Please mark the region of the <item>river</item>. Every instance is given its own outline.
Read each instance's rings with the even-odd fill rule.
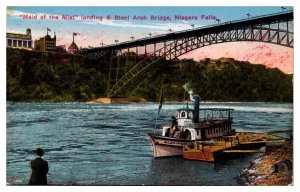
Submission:
[[[235,155],[215,163],[185,160],[180,157],[154,159],[146,135],[154,130],[158,105],[157,103],[109,104],[85,103],[21,103],[7,102],[7,108],[6,149],[7,153],[6,160],[6,176],[8,185],[24,185],[28,182],[30,171],[29,162],[36,157],[32,151],[37,147],[42,147],[45,151],[44,158],[48,161],[50,170],[48,176],[48,183],[54,185],[195,185],[199,186],[206,185],[240,185],[238,177],[242,169],[249,165],[250,161],[261,154],[251,154]],[[233,108],[233,128],[239,131],[264,131],[293,129],[293,104],[257,103],[200,103],[201,107],[207,108],[212,107]],[[171,117],[177,108],[182,108],[184,104],[163,104],[157,123],[157,127],[165,123],[169,123]]]

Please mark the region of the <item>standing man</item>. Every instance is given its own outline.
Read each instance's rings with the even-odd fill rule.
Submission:
[[[29,181],[29,185],[47,185],[47,176],[48,170],[49,170],[47,161],[45,161],[42,157],[44,153],[43,149],[39,148],[35,151],[37,156],[36,159],[31,161],[30,164],[32,171],[31,176]]]

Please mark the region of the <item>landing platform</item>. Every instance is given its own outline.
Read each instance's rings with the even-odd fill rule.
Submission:
[[[216,141],[209,143],[194,142],[194,146],[189,146],[185,145],[183,148],[183,158],[187,159],[205,161],[210,162],[214,162],[217,154],[226,153],[256,153],[261,151],[259,150],[255,150],[261,147],[266,145],[267,140],[264,133],[239,132],[234,135],[228,136],[224,136],[221,141]]]
[[[111,98],[105,97],[107,98],[98,98],[91,101],[91,102],[100,103],[109,103],[107,104],[112,103],[132,103],[134,102],[139,103],[148,102],[145,99],[138,97],[120,98],[122,97],[118,98]]]

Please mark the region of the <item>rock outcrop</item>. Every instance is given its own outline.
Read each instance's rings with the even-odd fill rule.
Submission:
[[[282,147],[268,154],[258,158],[251,162],[251,163],[247,168],[243,170],[240,176],[241,182],[245,185],[257,185],[261,186],[284,185],[293,185],[293,151],[292,142],[286,142]]]

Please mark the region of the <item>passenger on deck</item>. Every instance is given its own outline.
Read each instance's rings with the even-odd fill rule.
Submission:
[[[187,114],[187,119],[191,119],[191,113],[189,111]]]
[[[181,138],[180,137],[182,133],[177,127],[173,135],[173,137],[177,138]]]
[[[172,123],[171,127],[175,127],[177,124],[177,120],[174,115],[173,117],[172,115],[171,120],[172,118]]]

